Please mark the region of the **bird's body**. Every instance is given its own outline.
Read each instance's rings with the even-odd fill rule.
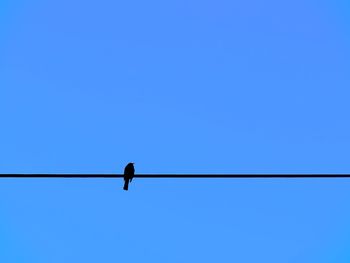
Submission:
[[[129,190],[128,189],[129,182],[131,182],[133,178],[135,171],[134,167],[134,163],[128,163],[125,168],[124,171],[124,185],[123,189],[125,190]]]

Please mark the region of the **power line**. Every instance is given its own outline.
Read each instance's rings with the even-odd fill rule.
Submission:
[[[132,177],[137,178],[214,178],[243,178],[261,179],[276,178],[350,178],[350,174],[290,174],[285,174],[136,174]],[[125,176],[122,174],[81,174],[77,173],[73,174],[65,173],[54,173],[22,174],[14,174],[0,174],[0,178],[122,178]]]

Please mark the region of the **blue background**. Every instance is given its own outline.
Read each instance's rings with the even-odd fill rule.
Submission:
[[[349,102],[350,90],[350,5],[345,1],[324,0],[264,1],[208,1],[136,1],[77,1],[1,0],[0,5],[0,173],[122,173],[125,164],[134,160],[137,173],[350,173],[349,149],[350,145]],[[306,262],[350,262],[350,179],[279,179],[275,180],[177,179],[138,179],[133,181],[128,192],[122,191],[122,179],[0,179],[0,262],[68,263],[73,262]]]

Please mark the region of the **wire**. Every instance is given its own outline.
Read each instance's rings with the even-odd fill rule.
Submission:
[[[132,177],[137,178],[215,178],[253,178],[257,179],[272,178],[350,178],[350,174],[136,174]],[[77,173],[75,174],[71,174],[59,173],[61,174],[53,173],[45,174],[41,173],[35,174],[31,174],[0,174],[0,178],[122,178],[125,176],[122,174],[81,174]]]

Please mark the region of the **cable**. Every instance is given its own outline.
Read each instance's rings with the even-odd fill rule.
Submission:
[[[274,178],[350,178],[350,174],[136,174],[132,177],[137,178],[214,178],[251,178],[255,179]],[[44,174],[31,174],[0,174],[0,178],[122,178],[125,176],[122,174],[78,174],[80,173],[72,174],[68,174],[62,173],[58,174],[54,173]]]

